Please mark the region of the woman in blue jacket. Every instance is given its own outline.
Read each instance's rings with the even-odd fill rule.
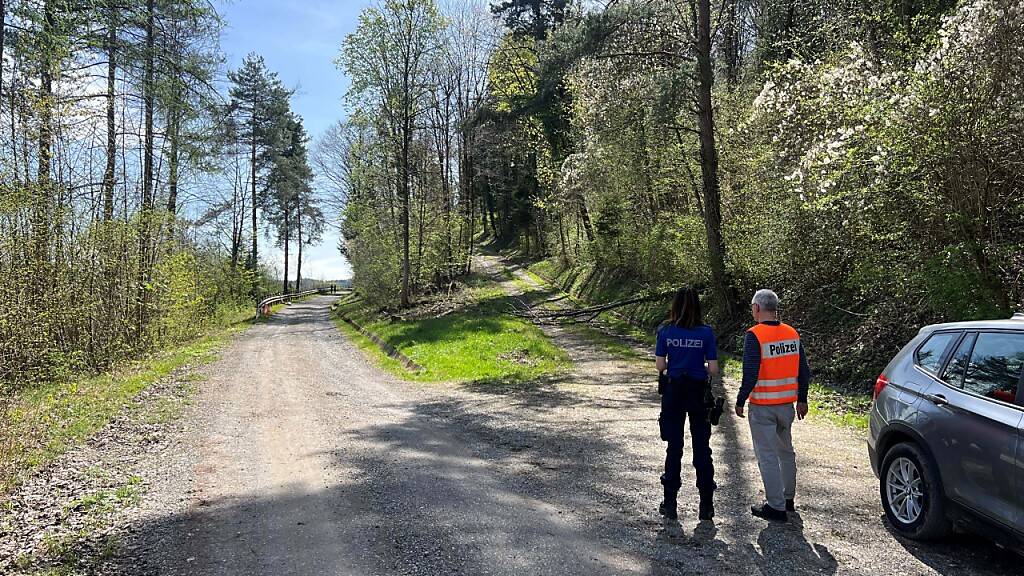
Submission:
[[[704,400],[710,376],[718,373],[716,337],[712,329],[704,323],[698,293],[693,288],[682,288],[675,294],[670,311],[670,319],[658,332],[656,348],[656,365],[660,375],[664,373],[668,378],[662,392],[659,422],[661,437],[667,444],[665,471],[661,478],[664,489],[664,500],[660,506],[660,513],[669,519],[677,519],[677,494],[681,485],[681,462],[683,447],[683,427],[688,417],[692,443],[693,463],[696,473],[696,485],[700,494],[699,515],[700,520],[709,520],[714,516],[713,493],[716,487],[710,442],[711,426]]]

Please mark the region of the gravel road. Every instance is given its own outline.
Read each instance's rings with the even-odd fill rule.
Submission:
[[[762,498],[745,422],[726,417],[712,439],[720,488],[715,522],[697,522],[695,487],[684,479],[679,523],[664,522],[656,513],[663,444],[657,439],[657,398],[645,374],[634,366],[605,358],[604,376],[586,379],[584,366],[562,376],[525,384],[419,384],[400,381],[375,367],[339,333],[328,318],[329,296],[294,304],[243,334],[205,372],[207,377],[170,444],[146,473],[150,491],[126,538],[122,572],[136,574],[295,575],[456,574],[1016,574],[1020,559],[977,538],[961,536],[942,544],[922,546],[897,539],[885,527],[861,435],[818,420],[800,422],[795,431],[800,470],[797,517],[787,526],[752,519],[746,508]]]

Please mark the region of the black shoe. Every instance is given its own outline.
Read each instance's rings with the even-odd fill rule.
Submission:
[[[700,520],[711,520],[715,515],[713,499],[713,491],[700,492],[699,517]]]
[[[669,520],[676,520],[678,516],[677,513],[677,492],[674,490],[665,489],[663,502],[659,505],[659,513]]]
[[[669,520],[676,520],[678,516],[675,502],[662,502],[659,507],[659,511],[662,516]]]
[[[753,516],[767,520],[781,522],[785,522],[789,519],[786,510],[777,510],[765,503],[761,506],[751,506],[751,512]]]
[[[787,499],[786,501],[785,508],[787,512],[795,512],[795,504],[794,499]]]

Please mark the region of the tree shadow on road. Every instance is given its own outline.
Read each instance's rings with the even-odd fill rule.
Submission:
[[[474,393],[490,395],[507,399],[518,407],[542,410],[552,408],[570,406],[587,402],[587,398],[580,394],[565,390],[563,385],[570,381],[570,376],[563,373],[522,379],[510,378],[489,378],[479,379],[460,384],[461,389]]]
[[[659,461],[635,450],[621,432],[597,420],[572,416],[572,403],[593,402],[587,395],[548,393],[540,383],[539,390],[503,389],[477,394],[439,395],[415,402],[373,405],[387,420],[337,429],[338,439],[327,452],[292,455],[297,464],[310,459],[330,465],[325,487],[271,486],[250,497],[193,502],[188,511],[163,514],[134,524],[139,539],[126,538],[127,545],[137,547],[124,560],[125,574],[483,574],[750,574],[754,566],[762,574],[835,575],[839,563],[827,546],[809,541],[798,518],[792,525],[767,525],[749,516],[748,505],[757,503],[759,487],[748,480],[754,459],[741,441],[746,422],[729,416],[715,430],[720,524],[702,522],[693,527],[696,498],[691,469],[684,465],[680,523],[665,523],[655,515]],[[650,441],[658,446],[653,398],[638,395],[634,407],[620,414],[625,420],[651,418]],[[840,498],[829,512],[838,517],[857,517]],[[947,554],[943,563],[924,562],[944,575],[955,574]],[[630,434],[647,434],[643,426],[627,428]],[[495,411],[493,403],[508,399],[508,407]],[[474,392],[487,392],[485,384],[478,384]],[[558,407],[569,411],[545,415]]]

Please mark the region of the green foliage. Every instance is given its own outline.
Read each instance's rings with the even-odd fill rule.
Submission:
[[[356,274],[353,279],[353,288],[376,305],[383,307],[393,304],[399,297],[401,289],[401,251],[392,234],[382,234],[378,213],[370,202],[366,201],[349,202],[344,211],[344,227],[346,238],[345,253]]]
[[[789,264],[787,277],[765,278],[784,285],[797,315],[811,329],[847,335],[820,339],[826,350],[835,347],[843,353],[824,362],[830,377],[868,381],[897,346],[924,322],[1008,316],[1021,297],[1021,269],[1014,255],[1021,252],[1023,204],[1013,199],[1019,195],[1022,158],[1011,142],[1020,140],[1021,96],[1022,48],[1008,39],[1024,31],[1024,17],[1013,3],[981,1],[966,4],[937,31],[938,42],[905,67],[882,67],[858,44],[823,62],[791,62],[776,70],[755,101],[753,118],[740,137],[771,149],[760,167],[776,185],[763,186],[757,205],[771,201],[780,208],[772,220],[783,223],[784,241],[775,255]]]
[[[69,381],[84,372],[101,371],[115,363],[152,350],[193,339],[206,330],[235,318],[239,309],[251,310],[250,290],[255,274],[231,269],[220,254],[178,244],[175,240],[163,240],[155,252],[151,279],[139,286],[138,242],[141,221],[97,223],[63,246],[74,258],[52,262],[40,261],[32,251],[32,246],[16,240],[18,235],[9,236],[0,266],[0,273],[25,281],[6,283],[0,290],[0,297],[6,304],[0,311],[0,396],[41,383]],[[17,213],[24,205],[10,205],[8,214]],[[155,222],[172,223],[171,219],[158,218]]]
[[[722,66],[714,94],[727,271],[741,299],[759,287],[773,287],[783,296],[786,318],[803,328],[820,380],[865,389],[886,361],[922,324],[945,320],[1004,317],[1024,303],[1020,148],[1023,102],[1020,36],[1024,31],[1018,3],[1001,0],[970,1],[955,9],[949,2],[828,6],[811,1],[763,6],[753,18],[757,32],[739,43],[739,76],[730,78],[728,54],[719,52]],[[702,160],[691,117],[689,68],[662,39],[685,35],[687,19],[667,3],[625,3],[595,12],[536,47],[539,55],[555,48],[577,56],[567,78],[572,103],[573,151],[529,198],[548,198],[523,227],[517,215],[526,204],[513,193],[515,181],[489,180],[505,187],[490,191],[495,199],[508,195],[513,201],[496,209],[525,255],[553,254],[545,274],[589,301],[610,302],[640,291],[689,284],[704,288],[711,282],[700,192]],[[537,141],[504,139],[489,146],[508,157],[546,151]],[[664,313],[658,306],[622,311],[643,326],[655,324]],[[721,330],[737,327],[714,306],[708,316]],[[532,236],[546,239],[539,249],[527,239]],[[530,230],[540,221],[548,228],[541,233]]]
[[[567,355],[551,343],[538,328],[507,313],[510,303],[499,287],[479,282],[469,291],[470,303],[449,315],[412,320],[392,320],[377,313],[373,303],[361,299],[342,304],[341,311],[367,329],[384,339],[425,369],[422,373],[410,375],[394,362],[383,362],[385,367],[416,380],[436,381],[520,381],[560,372],[570,364]],[[361,342],[364,348],[376,348],[369,340]]]

